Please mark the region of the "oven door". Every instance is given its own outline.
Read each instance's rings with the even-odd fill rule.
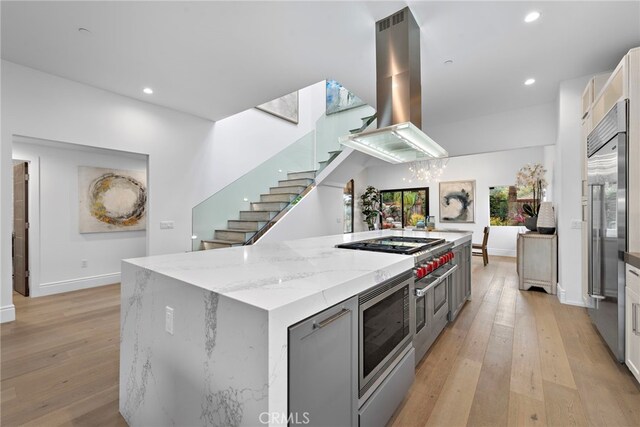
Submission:
[[[359,298],[359,380],[360,390],[359,397],[363,396],[373,385],[389,366],[393,365],[400,354],[412,340],[411,315],[411,301],[413,289],[413,278],[411,273],[395,279],[362,294]]]

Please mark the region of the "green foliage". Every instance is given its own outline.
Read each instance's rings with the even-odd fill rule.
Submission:
[[[507,226],[512,225],[510,220],[507,218],[497,217],[491,216],[490,219],[490,225],[493,226]]]
[[[509,210],[508,201],[508,186],[504,186],[500,187],[495,187],[490,190],[490,218],[497,218],[506,219],[508,215]]]
[[[365,219],[363,220],[367,223],[369,230],[374,230],[374,225],[380,211],[380,205],[381,201],[380,192],[376,188],[372,186],[368,186],[365,191],[360,197],[361,203],[361,211]]]

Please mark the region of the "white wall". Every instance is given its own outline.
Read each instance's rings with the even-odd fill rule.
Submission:
[[[325,186],[318,186],[310,192],[291,210],[272,227],[256,244],[261,244],[280,241],[291,240],[328,235],[342,234],[343,230],[343,187]]]
[[[350,148],[345,148],[341,154],[316,177],[317,186],[308,194],[291,210],[272,227],[256,244],[270,242],[339,234],[343,233],[344,217],[343,190],[349,180],[353,179],[356,186],[365,182],[363,172],[369,165],[384,163],[379,160]],[[354,231],[360,231],[358,222],[360,221],[359,206],[357,200],[354,209]],[[356,197],[360,194],[356,188],[354,192]]]
[[[556,139],[557,112],[555,104],[550,103],[519,109],[515,109],[495,114],[478,117],[463,121],[434,126],[426,129],[426,133],[442,146],[446,148],[451,156],[455,156],[491,152],[536,146],[543,146],[553,144]]]
[[[572,220],[581,221],[581,146],[581,95],[591,76],[587,76],[562,82],[560,86],[558,100],[558,130],[556,146],[556,166],[554,193],[557,220],[558,240],[558,296],[561,302],[576,305],[584,305],[582,294],[582,252],[581,229],[571,227]]]
[[[204,151],[198,163],[198,169],[202,175],[194,180],[196,204],[235,180],[314,129],[317,121],[325,112],[325,82],[323,81],[299,90],[299,123],[295,124],[256,109],[250,109],[216,122],[212,134],[213,144]],[[266,184],[266,191],[269,185],[275,185],[276,183]]]
[[[430,215],[436,216],[436,227],[470,230],[474,232],[473,241],[480,244],[483,237],[483,228],[489,224],[489,186],[514,185],[516,174],[521,167],[528,163],[543,163],[551,161],[550,151],[541,146],[497,152],[456,157],[451,158],[444,172],[439,181],[476,180],[475,211],[475,224],[439,223],[439,182],[419,183],[415,182],[409,183],[408,165],[389,165],[367,168],[366,175],[366,185],[372,185],[380,190],[425,187],[429,187],[429,195]],[[490,254],[504,256],[516,256],[516,236],[523,227],[491,227],[488,248]],[[362,186],[357,194],[359,196],[363,190]]]
[[[29,195],[30,249],[30,296],[37,296],[120,282],[120,259],[144,256],[146,252],[146,231],[79,234],[79,218],[78,166],[87,166],[146,171],[146,156],[101,149],[80,148],[74,145],[16,137],[13,144],[13,159],[29,160]],[[81,260],[87,260],[86,268],[81,267]]]
[[[147,234],[147,253],[151,255],[189,250],[191,245],[191,209],[200,201],[254,167],[256,163],[268,158],[312,129],[318,116],[310,107],[309,93],[300,92],[300,121],[297,126],[257,110],[252,110],[216,123],[172,110],[142,102],[2,60],[1,71],[1,179],[0,252],[1,260],[0,313],[2,322],[14,319],[11,277],[11,177],[12,139],[15,135],[118,150],[148,155],[149,212]],[[159,221],[174,220],[175,229],[160,230]],[[316,92],[324,90],[324,83],[309,89]]]

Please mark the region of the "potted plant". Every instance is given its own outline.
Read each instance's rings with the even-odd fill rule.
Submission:
[[[375,230],[375,223],[377,220],[380,210],[380,203],[381,199],[380,192],[376,188],[372,186],[368,186],[365,191],[360,197],[361,203],[361,210],[364,220],[367,224],[369,230]]]
[[[545,177],[546,169],[540,164],[527,164],[520,169],[516,176],[516,186],[525,191],[530,191],[532,195],[530,204],[526,202],[522,207],[523,213],[529,217],[525,219],[525,227],[530,230],[536,231],[537,217],[540,207],[540,203],[543,191],[547,184]]]

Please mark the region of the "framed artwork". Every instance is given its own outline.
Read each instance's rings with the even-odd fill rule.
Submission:
[[[441,223],[475,223],[475,188],[476,184],[475,180],[467,180],[464,181],[440,182],[439,187],[439,214]]]
[[[296,124],[298,124],[299,117],[298,113],[299,109],[299,105],[298,90],[289,94],[257,106],[256,108],[269,114]]]
[[[110,169],[86,166],[79,166],[78,171],[79,197],[79,233],[88,233],[128,231],[146,230],[146,210],[147,198],[146,171],[138,171]]]
[[[366,104],[362,100],[341,85],[341,84],[334,80],[326,80],[326,114],[328,115],[340,112],[361,106]]]

